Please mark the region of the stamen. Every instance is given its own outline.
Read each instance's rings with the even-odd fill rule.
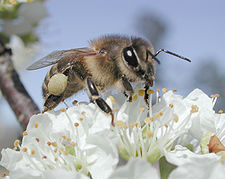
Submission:
[[[38,123],[35,123],[35,128],[39,127],[38,126]]]
[[[2,172],[1,177],[6,177],[7,176],[4,172],[3,174]]]
[[[117,121],[115,125],[115,126],[120,127],[124,126],[125,123],[122,121]]]
[[[39,142],[40,141],[39,138],[36,138],[36,141]]]
[[[167,89],[166,88],[162,88],[162,92],[165,93],[167,92]]]
[[[148,138],[153,137],[153,133],[152,132],[148,130],[146,133],[146,137]]]
[[[27,136],[28,134],[27,130],[26,132],[25,130],[23,133],[23,136]]]
[[[175,106],[173,104],[169,104],[170,108],[173,108]]]
[[[140,111],[143,112],[145,111],[145,108],[140,108]]]
[[[35,150],[32,150],[31,153],[33,155],[35,155],[36,151],[35,153]]]
[[[71,103],[74,105],[78,103],[78,102],[79,101],[75,100]]]
[[[194,113],[198,112],[199,109],[197,105],[192,105],[191,110],[191,111],[189,112]]]
[[[83,118],[79,118],[80,121],[83,121],[85,119]]]
[[[147,92],[147,94],[154,94],[156,92],[153,90],[148,89]]]
[[[136,101],[138,97],[137,95],[134,95],[132,99],[134,101]]]
[[[113,96],[109,96],[110,99],[112,104],[115,104],[115,100]]]
[[[178,122],[179,118],[177,114],[174,114],[174,121],[177,122]]]
[[[57,147],[57,143],[55,142],[53,142],[51,143],[53,147]]]
[[[217,112],[220,114],[224,113],[223,112],[223,110],[221,109]]]
[[[24,152],[27,152],[28,149],[25,147],[21,150]]]
[[[62,107],[61,112],[65,112],[66,110],[67,109],[63,108]]]
[[[77,127],[79,126],[79,123],[74,123],[74,126]]]
[[[20,142],[18,139],[14,141],[14,146],[17,147],[19,146]]]
[[[144,96],[145,92],[144,90],[139,90],[138,93],[139,96]]]
[[[217,153],[223,151],[225,151],[225,147],[221,142],[218,137],[214,135],[214,136],[211,137],[208,145],[209,151],[210,152]]]

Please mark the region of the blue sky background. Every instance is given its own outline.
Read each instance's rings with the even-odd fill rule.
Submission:
[[[38,55],[33,61],[37,60],[42,57],[55,50],[83,47],[88,45],[88,40],[107,34],[122,34],[140,36],[144,35],[138,33],[136,27],[138,16],[144,12],[148,12],[158,17],[168,28],[160,43],[163,48],[173,51],[190,58],[192,63],[187,63],[169,55],[161,54],[159,58],[167,70],[162,71],[160,75],[167,77],[168,83],[165,87],[169,89],[178,89],[178,94],[187,95],[192,89],[189,84],[193,80],[192,76],[192,72],[197,69],[205,58],[212,58],[212,63],[216,63],[220,64],[221,71],[224,71],[225,31],[225,0],[208,1],[202,0],[191,0],[187,1],[173,0],[168,1],[164,0],[111,0],[113,1],[99,0],[92,1],[84,0],[80,1],[70,0],[50,0],[45,3],[49,16],[43,20],[37,30],[40,38],[42,49]],[[21,78],[30,94],[41,109],[43,102],[41,94],[41,90],[42,82],[49,68],[33,71],[22,71]],[[0,116],[13,126],[18,126],[13,114],[9,112],[8,105],[3,103],[1,110],[5,112]],[[81,98],[85,97],[85,94],[81,93]]]

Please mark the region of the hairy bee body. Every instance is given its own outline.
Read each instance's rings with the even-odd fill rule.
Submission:
[[[133,91],[131,82],[144,81],[145,85],[145,93],[144,98],[147,105],[148,105],[148,95],[147,91],[149,87],[153,86],[155,70],[154,61],[160,62],[156,57],[160,52],[164,52],[185,60],[190,62],[190,60],[172,52],[162,49],[158,50],[155,54],[151,44],[142,38],[131,38],[119,36],[107,36],[91,41],[90,46],[88,47],[67,50],[55,51],[31,65],[27,70],[34,70],[48,66],[53,65],[47,74],[43,83],[43,88],[42,88],[44,100],[44,108],[43,112],[53,109],[63,100],[71,96],[81,90],[85,88],[88,90],[90,100],[96,103],[102,111],[112,115],[112,125],[114,125],[114,116],[112,110],[100,95],[99,91],[112,87],[117,88],[123,91],[125,96],[130,98],[127,100],[131,102]]]

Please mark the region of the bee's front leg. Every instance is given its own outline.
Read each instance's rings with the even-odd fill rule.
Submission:
[[[111,123],[114,127],[114,116],[112,110],[108,104],[106,103],[104,99],[99,96],[99,93],[95,85],[89,76],[87,79],[87,83],[88,89],[91,95],[91,101],[97,102],[96,103],[99,107],[100,109],[106,113],[110,114],[112,117]]]
[[[122,83],[125,90],[124,93],[125,96],[128,97],[127,93],[125,92],[128,91],[130,96],[129,95],[128,101],[131,102],[132,101],[132,97],[133,93],[134,93],[133,88],[129,81],[128,80],[125,75],[122,75],[121,80],[122,78]]]
[[[148,100],[149,98],[149,94],[147,92],[149,89],[149,87],[146,83],[144,87],[145,89],[145,91],[144,100],[149,109],[149,104]]]

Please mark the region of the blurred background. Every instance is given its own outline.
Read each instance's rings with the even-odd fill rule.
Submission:
[[[42,111],[43,101],[41,91],[42,82],[49,68],[45,68],[34,71],[26,71],[25,68],[30,64],[42,57],[55,50],[69,49],[74,48],[84,47],[88,45],[88,40],[94,39],[107,34],[116,34],[138,36],[144,37],[150,40],[156,50],[163,48],[192,59],[192,63],[188,63],[173,56],[162,53],[157,57],[161,61],[161,65],[157,65],[157,75],[155,87],[160,88],[177,89],[177,93],[183,95],[184,97],[194,89],[199,88],[209,95],[217,93],[221,95],[220,96],[214,110],[225,109],[225,64],[224,60],[225,42],[225,1],[221,0],[210,1],[198,0],[181,1],[177,0],[163,1],[165,0],[138,0],[134,1],[128,0],[117,0],[109,1],[101,0],[89,1],[85,0],[79,1],[69,0],[65,1],[55,0],[48,0],[44,1],[35,1],[17,5],[16,8],[9,10],[5,7],[0,7],[0,39],[6,43],[12,48],[15,67],[19,73],[22,81],[29,93]],[[0,101],[0,148],[13,147],[13,141],[21,135],[22,131],[14,115],[5,99],[1,96]],[[81,92],[72,99],[82,100],[87,98],[85,92]]]

